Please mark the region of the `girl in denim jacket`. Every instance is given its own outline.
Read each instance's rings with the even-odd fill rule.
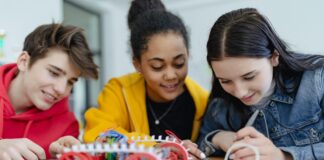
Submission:
[[[207,59],[209,64],[213,71],[213,84],[208,107],[203,123],[199,140],[200,148],[209,154],[222,156],[233,144],[242,143],[252,145],[259,150],[261,159],[265,160],[302,159],[324,159],[324,117],[323,113],[324,105],[324,57],[319,55],[305,55],[288,51],[286,44],[280,39],[268,21],[254,8],[245,8],[229,12],[220,17],[211,29],[207,45],[208,54]],[[253,151],[247,148],[239,148],[232,153],[230,159],[254,159],[255,155]]]

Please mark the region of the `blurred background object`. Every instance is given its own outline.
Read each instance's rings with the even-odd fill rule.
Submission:
[[[5,54],[4,56],[4,45],[5,41],[4,43],[5,39],[5,30],[4,29],[0,29],[0,59],[4,58]]]

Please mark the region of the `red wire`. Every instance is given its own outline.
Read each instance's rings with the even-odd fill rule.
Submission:
[[[176,134],[169,130],[165,130],[165,133],[169,136],[174,138],[181,142],[182,141]]]

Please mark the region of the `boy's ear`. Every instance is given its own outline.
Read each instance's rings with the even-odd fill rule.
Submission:
[[[276,49],[275,51],[274,49],[274,53],[273,51],[271,58],[271,63],[273,67],[275,67],[279,65],[279,54]]]
[[[140,73],[140,75],[142,71],[141,66],[141,64],[139,60],[134,58],[133,57],[133,62],[132,60],[133,64],[134,68],[135,66],[136,71]]]
[[[23,51],[19,56],[17,60],[17,64],[19,71],[23,71],[27,70],[29,65],[30,57],[28,53],[29,52]]]

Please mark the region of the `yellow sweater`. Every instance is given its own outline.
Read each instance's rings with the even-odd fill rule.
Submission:
[[[92,108],[86,111],[85,115],[86,125],[85,132],[83,137],[85,142],[93,142],[99,134],[108,130],[109,129],[113,129],[129,137],[133,136],[146,135],[150,133],[147,115],[145,99],[145,82],[143,77],[137,73],[131,73],[118,78],[111,79],[104,87],[98,98],[98,108]],[[197,139],[203,115],[207,106],[208,92],[191,79],[188,76],[185,80],[185,84],[189,92],[193,99],[196,108],[191,139],[193,142]]]

